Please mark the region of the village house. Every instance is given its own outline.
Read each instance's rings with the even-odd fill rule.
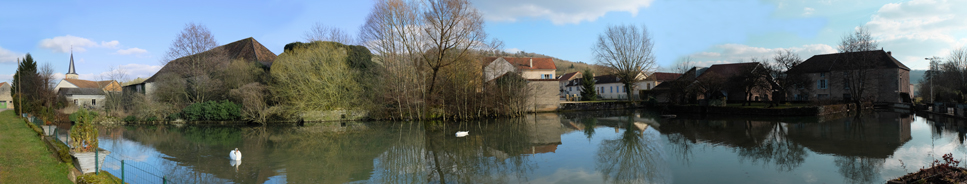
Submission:
[[[264,66],[269,67],[276,58],[278,56],[272,52],[253,38],[249,37],[225,45],[219,46],[213,49],[224,49],[225,53],[231,59],[242,59],[247,61],[258,62]],[[149,78],[142,82],[127,85],[122,88],[125,93],[140,93],[145,95],[147,97],[151,99],[156,87],[155,84],[162,75],[167,73],[174,72],[175,64],[189,61],[187,60],[188,56],[176,59],[169,62],[161,69]],[[213,52],[212,50],[204,52]]]
[[[557,110],[560,101],[559,92],[559,84],[558,80],[554,75],[557,68],[554,64],[552,58],[526,58],[504,57],[486,57],[482,59],[484,81],[488,82],[511,72],[516,72],[520,74],[522,78],[528,80],[527,84],[531,91],[531,94],[528,111],[534,112],[541,111],[552,111]]]
[[[802,101],[829,100],[834,101],[849,101],[854,100],[849,91],[848,79],[846,81],[847,67],[844,61],[848,55],[869,57],[872,62],[864,68],[870,77],[866,79],[868,83],[863,99],[867,99],[873,102],[882,103],[904,103],[909,102],[911,91],[909,76],[910,69],[893,57],[891,52],[880,50],[871,51],[855,52],[847,54],[841,53],[818,55],[812,56],[801,64],[790,69],[788,73],[804,74],[810,81],[810,87],[803,92],[796,90],[789,90],[793,100]]]
[[[600,99],[627,99],[626,88],[622,82],[614,75],[594,76],[595,88]],[[659,72],[655,72],[645,78],[644,74],[639,74],[639,79],[643,79],[642,80],[633,84],[632,98],[639,99],[641,90],[649,90],[663,82],[676,79],[681,74]],[[564,94],[571,95],[575,98],[580,98],[580,94],[582,90],[581,80],[574,79],[565,83],[563,88]]]
[[[0,82],[0,110],[7,109],[13,109],[14,107],[11,88],[12,88],[10,84],[6,82]]]
[[[75,69],[73,54],[71,54],[70,61],[69,70],[64,79],[63,79],[55,85],[54,90],[58,96],[64,97],[69,102],[78,107],[93,108],[100,108],[104,102],[108,93],[121,93],[121,85],[115,80],[94,81],[79,79]]]
[[[729,102],[756,101],[769,101],[772,88],[775,84],[768,75],[762,71],[766,69],[759,63],[755,62],[745,63],[718,64],[707,67],[694,67],[679,76],[674,80],[666,80],[655,87],[649,93],[655,95],[656,101],[665,103],[675,101],[679,103],[695,103],[699,100],[724,98]],[[742,83],[753,83],[756,85],[748,84]],[[749,91],[746,94],[747,86]]]
[[[579,83],[582,73],[580,72],[571,72],[560,76],[558,79],[559,83],[559,92],[561,97],[568,100],[574,100],[568,98],[572,98],[577,96],[575,95],[579,95],[580,91],[576,91],[577,93],[576,92],[570,89],[573,88],[568,86],[568,85],[572,83],[572,81],[576,81]]]

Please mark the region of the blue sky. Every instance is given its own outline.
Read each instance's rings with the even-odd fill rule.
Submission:
[[[534,52],[568,60],[592,63],[591,46],[596,38],[609,24],[645,24],[655,42],[655,54],[660,65],[669,68],[676,61],[689,56],[700,65],[748,61],[752,57],[769,57],[779,49],[789,49],[800,54],[804,59],[816,54],[832,53],[841,37],[859,26],[867,27],[879,41],[884,50],[892,51],[897,59],[914,69],[926,68],[925,56],[946,56],[949,51],[967,45],[967,12],[956,7],[967,7],[967,0],[921,0],[899,1],[855,0],[739,0],[733,1],[705,0],[471,0],[484,15],[489,36],[504,41],[504,50]],[[342,1],[297,1],[283,0],[261,1],[175,1],[153,2],[127,1],[30,1],[14,0],[0,2],[0,53],[0,81],[10,81],[15,70],[16,59],[28,52],[42,64],[51,63],[59,77],[66,73],[72,44],[77,70],[82,79],[96,80],[113,67],[123,68],[130,78],[150,76],[160,68],[160,60],[179,31],[189,22],[202,23],[211,30],[220,45],[252,36],[274,52],[280,54],[285,43],[304,40],[303,34],[316,23],[337,27],[355,35],[372,7],[373,1],[364,0]]]

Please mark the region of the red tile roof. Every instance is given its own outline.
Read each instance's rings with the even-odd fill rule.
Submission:
[[[675,73],[655,72],[650,76],[646,78],[646,80],[665,81],[669,81],[674,80],[681,76],[681,74]]]
[[[0,87],[5,86],[3,85],[8,85],[7,82],[0,82]]]
[[[556,70],[556,67],[553,62],[552,58],[542,58],[524,57],[520,58],[514,57],[501,57],[517,68],[522,70],[541,69],[552,69]],[[489,64],[499,57],[486,57],[484,60],[484,65]],[[531,61],[533,61],[533,65],[531,65]]]

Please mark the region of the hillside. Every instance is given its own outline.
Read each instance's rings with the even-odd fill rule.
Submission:
[[[577,62],[571,61],[536,53],[521,52],[513,53],[501,52],[494,54],[490,54],[487,56],[510,57],[538,57],[551,58],[555,64],[557,68],[555,75],[559,76],[567,73],[579,71],[583,72],[584,70],[589,68],[597,75],[603,75],[602,72],[597,71],[607,71],[606,67],[600,65],[584,63],[585,62]]]
[[[921,80],[924,78],[926,71],[927,70],[911,70],[910,73],[910,80],[909,80],[911,84],[919,84],[920,80]]]

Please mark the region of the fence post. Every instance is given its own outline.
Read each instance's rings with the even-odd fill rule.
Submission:
[[[122,184],[126,182],[123,181],[125,180],[124,169],[124,160],[121,160],[121,182]]]
[[[167,182],[166,178],[167,177],[163,176],[163,184],[166,184]]]
[[[99,175],[99,160],[98,160],[99,158],[98,153],[99,155],[97,148],[95,148],[95,175]]]

